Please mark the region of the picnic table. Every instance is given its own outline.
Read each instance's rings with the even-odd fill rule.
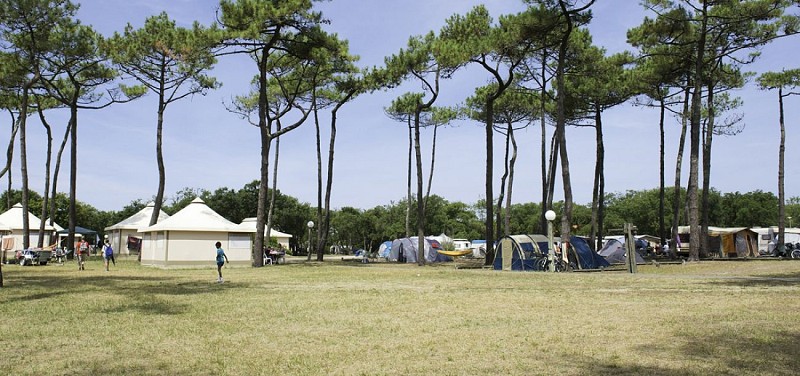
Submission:
[[[285,256],[286,252],[281,250],[275,250],[273,249],[265,252],[264,265],[271,264],[276,264],[285,263]]]

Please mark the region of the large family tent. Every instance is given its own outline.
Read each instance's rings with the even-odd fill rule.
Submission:
[[[410,237],[397,239],[393,241],[390,250],[388,260],[393,261],[411,263],[416,263],[418,259],[418,237]],[[426,262],[440,262],[453,261],[450,257],[438,253],[441,246],[437,240],[424,238],[424,255]]]
[[[493,266],[494,270],[509,270],[524,271],[539,270],[540,265],[536,261],[544,256],[537,243],[535,235],[516,235],[504,236],[497,241],[495,249],[495,256]]]
[[[708,244],[709,252],[712,256],[716,256],[724,258],[741,257],[758,257],[758,233],[746,227],[734,227],[728,228],[708,226]],[[683,243],[683,251],[688,251],[690,226],[679,226],[678,232]]]
[[[582,270],[593,269],[597,269],[610,266],[608,261],[590,248],[586,240],[583,238],[572,236],[570,238],[570,260],[573,261],[573,256],[575,259],[574,261],[577,268]]]
[[[115,224],[104,229],[112,247],[117,254],[130,255],[132,250],[137,252],[141,249],[135,249],[135,244],[141,245],[141,241],[130,241],[131,238],[141,240],[142,234],[138,232],[140,228],[148,227],[155,207],[154,202],[150,202],[141,210],[129,217]],[[156,224],[170,216],[160,209]]]
[[[289,249],[290,244],[289,243],[292,235],[284,233],[273,228],[269,231],[269,238],[274,238],[280,246],[284,249]],[[257,230],[257,217],[248,217],[250,218],[245,218],[239,226],[241,231],[253,234],[253,241]],[[265,237],[266,235],[266,224],[265,226]]]
[[[33,247],[37,246],[39,238],[39,229],[41,221],[38,217],[29,212],[24,215],[21,203],[17,203],[10,209],[0,215],[0,231],[4,232],[2,239],[2,260],[6,260],[13,259],[16,251],[23,249],[23,229],[24,225],[23,218],[27,218],[29,239],[29,247]],[[50,246],[53,242],[55,228],[45,223],[44,230],[44,238],[43,245]]]
[[[138,230],[144,236],[141,254],[141,261],[142,265],[165,267],[177,267],[210,266],[215,265],[216,250],[215,243],[220,242],[232,266],[250,266],[252,261],[251,253],[252,245],[250,232],[243,231],[240,226],[224,218],[209,207],[201,199],[196,198],[187,206],[172,216],[154,225]]]
[[[610,264],[627,264],[627,252],[625,246],[625,237],[621,236],[612,238],[608,238],[604,245],[598,253]],[[635,251],[635,260],[637,264],[644,264],[645,261],[638,251]]]

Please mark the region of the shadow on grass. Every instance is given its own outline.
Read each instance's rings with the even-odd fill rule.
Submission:
[[[708,282],[709,283],[717,285],[721,285],[745,287],[760,287],[783,286],[800,286],[800,272],[792,272],[790,273],[785,273],[746,277],[734,277],[722,279],[718,279]]]
[[[118,313],[134,311],[140,314],[165,315],[181,314],[189,309],[189,305],[176,302],[168,296],[183,296],[205,294],[216,294],[230,288],[248,288],[249,284],[224,285],[224,287],[211,282],[186,281],[179,277],[161,276],[144,276],[84,275],[44,275],[35,274],[22,277],[12,287],[21,293],[6,296],[4,301],[9,303],[18,302],[43,301],[65,297],[83,299],[89,290],[105,291],[123,297],[124,304],[102,308],[101,313]]]
[[[101,311],[103,313],[120,313],[135,312],[146,315],[176,315],[184,313],[190,305],[178,303],[150,295],[142,294],[131,303],[124,304],[113,307],[106,308]]]
[[[800,365],[800,333],[776,333],[759,338],[741,335],[732,329],[728,333],[706,337],[688,338],[686,344],[678,348],[677,355],[680,359],[669,359],[665,357],[675,357],[676,349],[667,348],[662,344],[656,344],[640,349],[651,357],[658,359],[660,353],[674,365],[676,360],[682,365],[678,368],[663,366],[650,366],[612,361],[605,362],[597,359],[589,360],[583,365],[582,375],[648,375],[665,376],[723,374],[750,375],[796,375]],[[636,359],[633,354],[631,359]]]

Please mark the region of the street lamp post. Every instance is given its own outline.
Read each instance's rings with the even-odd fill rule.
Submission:
[[[315,225],[313,221],[308,221],[307,223],[308,231],[308,235],[307,260],[310,261],[311,257],[311,242],[312,244],[311,232],[314,226]]]
[[[554,256],[555,252],[553,223],[551,222],[556,218],[556,214],[553,210],[549,210],[545,212],[545,217],[547,221],[548,241],[548,248],[549,246],[548,255],[548,259],[550,267],[550,272],[555,272],[555,260]]]
[[[792,216],[788,216],[786,217],[789,221],[789,228],[792,228]]]

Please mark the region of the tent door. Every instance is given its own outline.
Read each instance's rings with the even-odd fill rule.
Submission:
[[[502,261],[502,270],[511,270],[512,266],[513,258],[513,249],[514,245],[510,238],[504,238],[501,243],[502,255],[501,253]]]

